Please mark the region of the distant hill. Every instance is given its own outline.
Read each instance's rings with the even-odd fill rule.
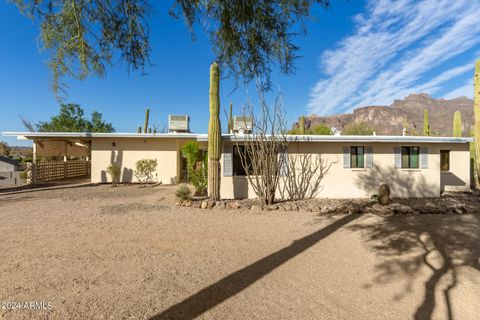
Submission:
[[[334,127],[340,130],[351,122],[364,122],[375,129],[376,134],[393,135],[401,135],[405,122],[417,134],[422,134],[423,130],[423,121],[424,109],[428,109],[429,113],[429,123],[432,135],[445,136],[452,136],[453,116],[455,111],[461,111],[464,136],[469,136],[470,128],[474,123],[473,100],[463,97],[448,100],[444,99],[435,99],[427,94],[422,93],[420,94],[410,94],[402,100],[395,100],[391,106],[368,106],[356,108],[351,114],[342,114],[330,116],[321,116],[311,115],[305,117],[305,125],[307,129],[316,124],[324,124],[330,127]],[[294,123],[293,128],[298,127],[298,123]]]

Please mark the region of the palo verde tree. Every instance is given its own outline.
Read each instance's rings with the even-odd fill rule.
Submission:
[[[60,79],[65,76],[72,76],[81,79],[93,74],[101,77],[105,75],[107,65],[112,64],[113,57],[118,57],[132,70],[143,70],[150,65],[150,27],[153,8],[152,2],[148,0],[128,0],[116,1],[98,0],[84,1],[72,0],[43,1],[31,0],[12,0],[22,13],[38,24],[40,31],[39,37],[42,49],[50,53],[49,65],[53,76],[53,88],[56,93],[62,88]],[[314,5],[329,7],[329,0],[250,0],[246,1],[226,0],[207,0],[203,1],[173,0],[169,11],[172,18],[183,19],[193,36],[197,25],[203,27],[203,31],[208,35],[217,61],[228,68],[230,74],[247,82],[260,76],[268,86],[272,68],[277,67],[283,74],[292,74],[295,69],[295,60],[298,56],[299,47],[293,42],[296,35],[306,33],[306,21],[310,16]]]
[[[460,111],[456,111],[454,114],[453,123],[453,136],[456,137],[462,137],[462,124],[461,115]]]
[[[91,114],[91,118],[89,119],[84,116],[84,110],[77,104],[68,103],[70,104],[61,104],[59,114],[51,117],[50,121],[42,121],[36,124],[37,131],[42,132],[113,132],[115,131],[112,124],[104,121],[101,113],[95,111]]]

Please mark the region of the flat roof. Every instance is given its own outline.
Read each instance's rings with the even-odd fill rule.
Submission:
[[[350,135],[286,135],[287,140],[293,142],[297,141],[306,142],[378,142],[417,143],[468,143],[473,141],[473,138],[467,137],[443,137],[421,136],[400,136],[378,135],[364,135],[360,136]],[[1,132],[5,136],[15,136],[19,139],[35,140],[36,139],[80,139],[103,138],[147,138],[151,139],[158,138],[194,139],[198,141],[208,141],[208,134],[182,133],[99,133],[77,132]],[[222,134],[222,139],[226,141],[244,141],[252,136],[243,134]]]

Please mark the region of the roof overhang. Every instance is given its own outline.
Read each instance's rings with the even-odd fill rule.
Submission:
[[[38,140],[89,140],[93,138],[115,138],[170,139],[193,139],[199,141],[208,141],[208,134],[180,133],[99,133],[77,132],[1,132],[5,136],[15,136],[19,139]],[[393,136],[379,135],[369,136],[339,135],[285,135],[288,142],[324,142],[377,143],[469,143],[473,141],[473,138],[465,137],[443,137],[421,136]],[[252,139],[252,135],[242,134],[222,134],[222,140],[243,142]]]

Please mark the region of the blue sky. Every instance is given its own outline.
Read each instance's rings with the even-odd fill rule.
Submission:
[[[295,40],[301,48],[296,74],[284,76],[274,72],[272,79],[276,92],[280,90],[290,123],[303,114],[331,114],[347,112],[358,106],[390,104],[395,98],[402,98],[410,93],[427,92],[433,97],[473,96],[472,80],[474,59],[480,57],[480,1],[464,0],[427,0],[423,1],[405,0],[349,0],[333,0],[330,10],[314,9],[314,20],[308,22],[308,34]],[[120,63],[108,68],[106,78],[92,77],[82,81],[66,79],[69,86],[67,101],[80,104],[88,114],[95,110],[101,112],[108,121],[112,122],[117,132],[134,132],[143,122],[145,108],[150,106],[151,122],[160,128],[166,125],[168,114],[190,114],[193,132],[206,132],[208,121],[208,97],[209,65],[214,59],[207,37],[199,31],[194,42],[181,20],[174,20],[168,14],[169,5],[157,6],[151,19],[152,61],[154,65],[146,70],[148,75],[142,75],[138,72],[128,73],[125,66]],[[47,66],[48,54],[40,52],[37,40],[38,30],[34,23],[20,14],[13,4],[0,0],[0,35],[2,42],[0,49],[0,131],[24,131],[19,114],[34,122],[47,119],[58,111],[58,104],[50,87],[50,74]],[[244,87],[242,83],[234,92],[235,84],[233,80],[227,79],[221,82],[221,107],[227,109],[231,101],[237,109],[249,100],[256,102],[255,86]],[[26,143],[10,138],[0,137],[13,145]]]

